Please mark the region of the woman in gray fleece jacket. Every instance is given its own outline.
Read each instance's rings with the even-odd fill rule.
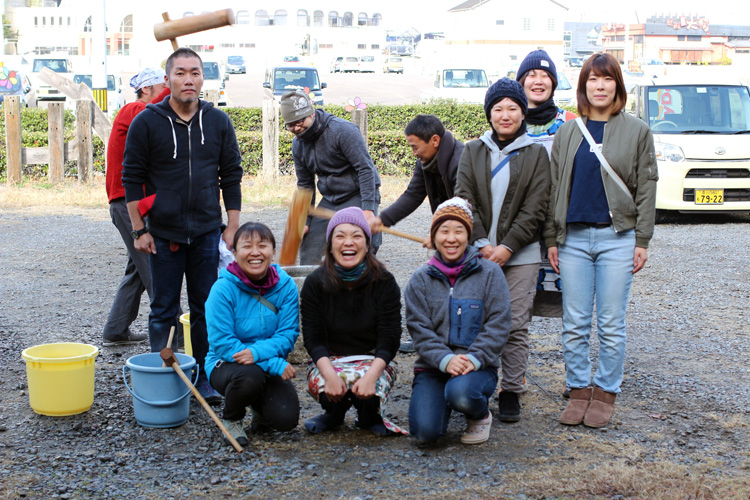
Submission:
[[[414,366],[415,373],[409,412],[410,433],[423,443],[434,442],[445,434],[452,410],[466,414],[467,428],[460,440],[466,444],[478,444],[488,440],[492,419],[488,402],[497,387],[499,356],[507,339],[511,321],[510,296],[504,276],[499,266],[483,258],[475,248],[468,246],[472,228],[471,208],[464,199],[452,198],[439,206],[433,217],[431,236],[437,251],[430,261],[415,271],[405,288],[407,326],[418,356]]]

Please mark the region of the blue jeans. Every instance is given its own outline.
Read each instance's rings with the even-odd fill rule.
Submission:
[[[447,429],[450,416],[453,410],[464,413],[467,419],[478,420],[485,418],[489,410],[489,399],[494,393],[498,380],[497,368],[489,368],[454,377],[448,374],[437,371],[423,371],[415,373],[409,411],[409,421],[410,433],[422,443],[434,442],[444,435]]]
[[[153,290],[149,320],[149,331],[151,351],[158,352],[166,346],[168,340],[170,328],[176,325],[184,275],[186,279],[190,319],[190,328],[193,356],[200,367],[200,380],[205,378],[203,367],[208,348],[207,331],[205,316],[205,304],[212,286],[217,279],[218,253],[218,245],[221,234],[218,228],[197,238],[189,244],[180,243],[178,249],[174,251],[170,250],[170,241],[154,236],[154,240],[157,254],[150,254],[150,261]]]
[[[608,392],[619,393],[622,380],[626,342],[625,316],[633,275],[633,263],[635,244],[634,229],[617,234],[612,227],[591,227],[580,224],[568,224],[565,243],[559,246],[559,263],[563,295],[563,351],[566,367],[566,385],[571,388],[582,388],[590,386],[591,376],[590,341],[594,304],[596,304],[599,345],[599,363],[593,383]]]

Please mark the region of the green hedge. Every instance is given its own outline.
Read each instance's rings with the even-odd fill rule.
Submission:
[[[456,138],[465,142],[479,137],[489,128],[482,106],[458,103],[448,100],[433,100],[424,104],[391,106],[379,105],[368,106],[368,148],[378,171],[384,175],[410,174],[414,159],[404,138],[403,131],[407,123],[416,115],[422,113],[433,114],[439,117]],[[242,157],[242,165],[245,173],[252,175],[259,173],[262,167],[262,124],[260,108],[224,108],[234,124]],[[23,147],[47,147],[47,113],[45,109],[23,109],[22,113]],[[292,134],[281,128],[279,140],[280,170],[282,174],[293,174],[294,170],[291,152]],[[0,179],[4,182],[6,174],[5,124],[0,118]],[[94,167],[97,172],[104,173],[104,147],[98,136],[94,136]],[[26,165],[22,175],[35,177],[47,175],[47,165]],[[65,140],[70,141],[74,135],[75,119],[72,112],[65,111]],[[325,110],[344,119],[350,119],[350,113],[346,111],[344,106],[328,105]],[[65,172],[67,176],[77,175],[75,162],[67,162]]]

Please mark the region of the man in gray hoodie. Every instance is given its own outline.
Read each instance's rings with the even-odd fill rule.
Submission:
[[[315,190],[315,178],[317,174],[317,187],[322,197],[319,207],[335,211],[352,205],[362,208],[369,224],[377,214],[380,197],[379,190],[380,180],[361,133],[355,124],[319,109],[314,109],[309,96],[301,91],[291,91],[281,97],[281,113],[286,129],[294,134],[292,149],[298,187]],[[325,232],[329,221],[311,216],[307,221],[300,249],[300,265],[315,265],[320,263],[326,244]],[[382,235],[373,235],[371,249],[374,254],[380,245]]]

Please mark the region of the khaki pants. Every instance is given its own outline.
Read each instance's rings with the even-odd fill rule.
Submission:
[[[502,373],[501,390],[519,393],[523,391],[523,382],[528,366],[529,347],[528,340],[528,324],[531,319],[534,299],[539,269],[539,263],[504,267],[503,269],[510,292],[512,319],[509,338],[503,349],[501,356]]]

